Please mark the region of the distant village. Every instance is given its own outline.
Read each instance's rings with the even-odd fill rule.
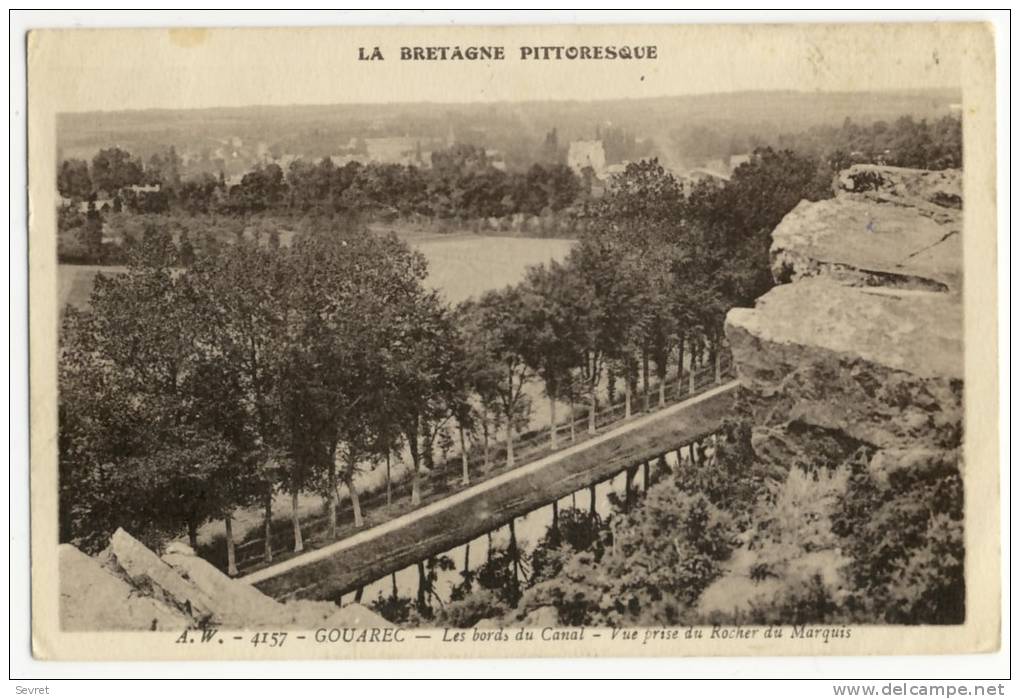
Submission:
[[[252,168],[275,164],[286,174],[292,163],[300,160],[318,162],[325,156],[337,169],[350,163],[395,165],[431,170],[433,152],[449,148],[460,141],[451,127],[444,138],[411,135],[370,137],[351,137],[327,155],[318,157],[307,153],[290,152],[261,140],[246,140],[239,136],[218,138],[213,146],[185,145],[173,148],[182,176],[206,173],[221,176],[226,189],[238,185]],[[629,163],[643,159],[654,148],[649,140],[643,142],[642,157],[624,158],[607,155],[607,145],[596,126],[595,138],[571,140],[563,148],[559,147],[555,128],[547,134],[544,152],[547,161],[564,163],[587,184],[592,196],[602,196],[608,181],[615,175],[622,174]],[[669,159],[662,163],[687,192],[703,179],[725,183],[737,167],[751,158],[750,152],[724,157]],[[499,148],[484,147],[487,166],[504,172],[508,169],[505,155]],[[136,184],[125,188],[120,192],[143,196],[160,190],[160,184]],[[98,210],[113,205],[113,195],[102,191],[93,203]],[[76,204],[85,212],[87,201],[73,202],[65,197],[64,206]],[[80,155],[73,149],[64,149],[63,155]],[[82,156],[90,157],[91,153],[82,152]]]

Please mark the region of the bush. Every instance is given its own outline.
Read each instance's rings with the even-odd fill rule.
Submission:
[[[496,593],[490,590],[480,589],[472,592],[462,599],[451,602],[437,610],[435,618],[436,625],[460,628],[469,628],[474,626],[481,620],[501,617],[511,610]]]
[[[931,464],[914,463],[911,468],[895,471],[882,481],[876,478],[865,465],[858,465],[851,478],[842,508],[834,515],[833,530],[841,538],[844,550],[852,559],[850,571],[853,594],[849,602],[855,611],[878,621],[906,624],[947,624],[963,622],[965,605],[962,480],[954,462],[943,457],[934,457]]]

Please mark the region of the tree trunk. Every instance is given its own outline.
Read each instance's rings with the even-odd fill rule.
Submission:
[[[569,401],[569,407],[570,413],[569,417],[570,433],[570,437],[571,443],[576,443],[576,434],[575,411],[575,405],[573,393],[573,387],[571,390],[571,395]]]
[[[392,503],[391,471],[391,453],[387,448],[386,459],[386,500],[388,506]]]
[[[658,392],[658,404],[660,408],[665,407],[666,403],[666,372],[667,368],[664,361],[661,366],[657,366],[657,372],[659,381]],[[666,355],[668,358],[668,353]]]
[[[353,471],[353,467],[349,467],[349,470],[346,476],[345,481],[348,488],[351,500],[355,527],[360,528],[364,525],[360,503],[360,498],[354,482]]]
[[[647,493],[650,483],[650,462],[646,460],[643,466],[643,490]]]
[[[198,545],[197,533],[198,527],[198,522],[192,519],[188,523],[188,534],[190,547],[197,553]]]
[[[417,506],[421,503],[420,480],[420,457],[418,441],[418,434],[416,433],[413,439],[409,439],[409,447],[411,452],[412,462],[412,487],[411,502],[412,506]]]
[[[364,586],[359,586],[356,592],[354,602],[359,604],[362,600],[364,590]]]
[[[596,491],[596,485],[591,485],[589,489],[590,497],[590,512],[593,517],[597,514]]]
[[[555,451],[558,447],[557,438],[556,399],[550,395],[549,401],[550,411],[550,448]]]
[[[328,536],[331,540],[335,540],[337,535],[337,512],[339,504],[338,486],[337,479],[335,459],[331,459],[328,470]]]
[[[588,428],[588,433],[592,435],[596,433],[596,416],[597,404],[596,385],[590,386],[589,397]]]
[[[633,484],[633,480],[636,469],[636,467],[628,467],[625,471],[625,489],[624,512],[629,514],[631,507]]]
[[[264,561],[269,564],[273,559],[272,536],[272,503],[273,489],[271,483],[267,488],[264,498],[264,520],[263,524],[264,530]]]
[[[625,410],[624,419],[630,419],[632,415],[632,386],[629,368],[627,374],[625,377]]]
[[[396,572],[391,573],[392,595],[395,600],[398,595],[398,589],[397,585]]]
[[[469,573],[470,567],[470,541],[465,546],[464,561],[463,572],[465,576]]]
[[[418,463],[413,463],[412,482],[412,487],[411,502],[412,506],[416,506],[420,505],[421,501],[420,481],[419,468]]]
[[[553,501],[552,506],[552,540],[555,544],[559,542],[559,531],[558,522],[559,514],[558,501]]]
[[[718,342],[716,342],[714,350],[715,383],[719,385],[722,381],[721,356],[719,349]]]
[[[462,466],[462,485],[470,485],[469,463],[468,452],[466,445],[465,434],[463,426],[458,423],[459,439],[460,443]]]
[[[644,412],[648,412],[650,408],[649,364],[649,355],[647,349],[642,349],[642,376],[643,408]]]
[[[696,354],[692,348],[690,360],[689,383],[689,394],[693,396],[696,389],[696,368],[697,370]]]
[[[227,555],[228,575],[232,577],[236,576],[238,572],[236,564],[236,555],[232,527],[232,516],[228,511],[224,517],[225,534]]]
[[[424,447],[421,452],[422,462],[423,467],[428,471],[431,472],[435,469],[434,448],[434,441],[429,440],[425,442]]]
[[[426,602],[427,598],[426,593],[426,576],[424,562],[420,560],[417,565],[419,576],[419,581],[417,597],[418,612],[423,612],[426,608]]]
[[[483,439],[483,468],[487,470],[490,465],[489,425],[489,418],[487,410],[483,409],[482,415]]]
[[[513,569],[513,589],[516,605],[516,598],[520,589],[519,570],[519,555],[515,530],[514,521],[512,518],[509,523],[509,531],[510,535],[509,550],[511,557]]]
[[[299,502],[299,494],[296,488],[291,491],[292,513],[291,511],[294,543],[293,552],[298,553],[303,551],[303,542],[298,510]]]
[[[508,412],[507,416],[506,433],[506,465],[508,469],[512,469],[514,466],[514,452],[513,435],[511,415]]]
[[[684,369],[684,358],[685,340],[684,333],[681,333],[679,337],[678,346],[678,370],[677,381],[678,391],[677,396],[679,398],[683,391],[684,387],[683,375]]]

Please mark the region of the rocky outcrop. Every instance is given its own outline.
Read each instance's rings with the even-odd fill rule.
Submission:
[[[97,560],[88,556],[69,544],[62,544],[59,548],[60,617],[64,631],[90,631],[111,629],[145,631],[159,631],[186,628],[193,624],[192,618],[152,597],[139,595],[138,590],[108,570]]]
[[[393,625],[359,603],[341,607],[328,602],[300,601],[280,603],[250,585],[228,577],[206,561],[192,554],[187,547],[174,546],[161,558],[120,528],[111,538],[109,547],[94,559],[68,544],[61,545],[59,561],[61,619],[64,630],[175,630],[208,626],[219,626],[232,629],[347,627],[387,627]]]
[[[233,627],[242,627],[253,620],[257,620],[271,623],[277,620],[283,621],[283,606],[250,585],[229,578],[211,564],[197,556],[178,553],[168,553],[163,556],[163,561],[170,566],[176,575],[201,592],[214,614],[217,623]]]
[[[214,615],[213,600],[196,586],[178,574],[154,553],[122,529],[118,529],[111,538],[110,546],[99,556],[105,568],[123,579],[144,594],[195,619],[201,624],[212,621]]]
[[[841,285],[951,292],[959,292],[961,283],[962,219],[960,209],[960,176],[958,171],[931,172],[896,168],[859,165],[839,174],[836,198],[818,202],[802,202],[775,228],[771,250],[773,275],[777,283],[787,283],[814,276],[823,276]],[[938,202],[956,203],[956,207],[940,206]]]
[[[771,253],[776,286],[757,301],[754,309],[733,309],[727,317],[726,331],[753,420],[756,452],[768,460],[788,465],[808,461],[838,462],[860,446],[891,451],[880,459],[887,464],[899,450],[926,451],[938,462],[955,457],[962,435],[963,324],[961,300],[961,228],[958,171],[931,172],[875,166],[856,166],[840,174],[835,198],[818,202],[802,202],[775,228]]]
[[[837,188],[842,192],[865,193],[880,201],[887,201],[899,205],[906,203],[916,205],[921,202],[944,208],[962,209],[962,172],[956,169],[930,171],[898,167],[858,164],[838,173]]]
[[[749,546],[739,549],[722,577],[701,601],[705,613],[736,609],[746,613],[757,599],[806,590],[806,584],[790,580],[791,571],[807,571],[837,599],[851,583],[856,589],[858,614],[891,621],[957,623],[962,606],[962,580],[952,566],[962,544],[951,523],[963,520],[959,491],[963,418],[962,203],[959,171],[934,172],[860,165],[839,173],[834,199],[800,203],[772,233],[771,260],[776,286],[757,300],[754,309],[732,309],[727,316],[725,329],[742,387],[740,405],[752,424],[753,458],[780,482],[796,466],[811,474],[838,465],[858,475],[836,495],[832,515],[841,517],[840,539],[825,550],[804,548],[785,564],[782,578],[762,578],[762,555]],[[929,564],[923,583],[895,569],[930,542],[949,542],[940,551],[942,569]],[[931,605],[915,603],[931,592]],[[908,523],[914,528],[905,533],[894,527]]]

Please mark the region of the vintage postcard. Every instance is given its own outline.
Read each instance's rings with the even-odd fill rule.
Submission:
[[[941,654],[994,651],[1000,642],[994,32],[983,24],[867,24],[34,30],[28,37],[30,265],[32,607],[34,656],[44,659],[314,659],[435,657]]]

